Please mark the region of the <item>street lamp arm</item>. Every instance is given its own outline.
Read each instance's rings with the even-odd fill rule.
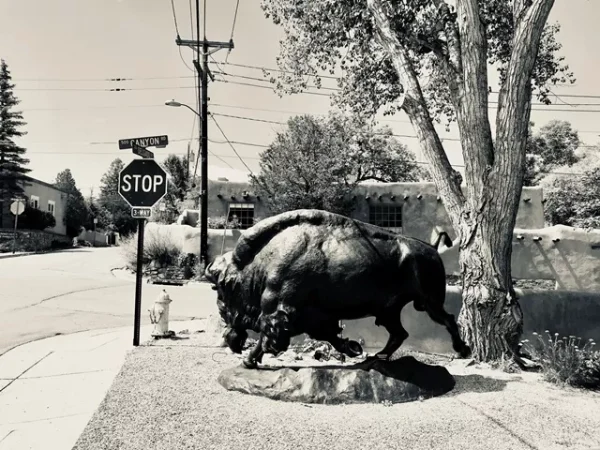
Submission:
[[[201,119],[202,119],[202,117],[200,113],[199,113],[188,105],[186,104],[181,103],[174,100],[169,101],[165,102],[165,105],[169,106],[176,107],[184,106],[195,114]]]
[[[194,113],[195,114],[201,119],[202,119],[202,117],[200,113],[199,113],[195,110],[189,106],[185,104],[182,104],[182,106],[184,106]]]

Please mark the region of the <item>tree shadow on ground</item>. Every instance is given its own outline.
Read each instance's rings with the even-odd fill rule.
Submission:
[[[470,374],[468,375],[453,375],[456,383],[453,389],[444,396],[455,396],[466,393],[482,393],[499,392],[504,390],[509,382],[519,381],[517,380],[498,379],[477,374]]]

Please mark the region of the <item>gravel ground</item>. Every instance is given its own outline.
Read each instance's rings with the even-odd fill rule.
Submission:
[[[175,341],[154,341],[131,352],[106,397],[72,450],[108,449],[113,450],[247,449],[276,450],[292,449],[361,450],[384,449],[486,449],[600,449],[600,394],[556,387],[540,381],[537,374],[510,374],[474,366],[466,367],[463,361],[440,360],[455,376],[457,384],[452,393],[423,401],[386,406],[381,404],[345,405],[311,405],[281,402],[224,390],[217,382],[217,375],[225,368],[240,364],[240,358],[225,349],[215,347],[215,334],[192,332]],[[266,356],[263,363],[270,364],[277,361]]]

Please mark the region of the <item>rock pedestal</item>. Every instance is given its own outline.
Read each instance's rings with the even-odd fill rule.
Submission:
[[[256,369],[247,369],[242,365],[224,370],[218,377],[218,381],[225,389],[255,395],[264,396],[275,400],[327,404],[354,403],[379,403],[385,401],[395,403],[408,402],[445,394],[454,388],[455,380],[445,367],[425,364],[408,355],[393,361],[367,361],[353,365],[327,365],[307,367],[263,367]]]

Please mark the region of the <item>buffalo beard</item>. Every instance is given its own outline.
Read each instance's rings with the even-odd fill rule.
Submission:
[[[229,328],[224,335],[225,341],[233,353],[241,354],[245,343],[248,337],[247,331],[242,329]]]

